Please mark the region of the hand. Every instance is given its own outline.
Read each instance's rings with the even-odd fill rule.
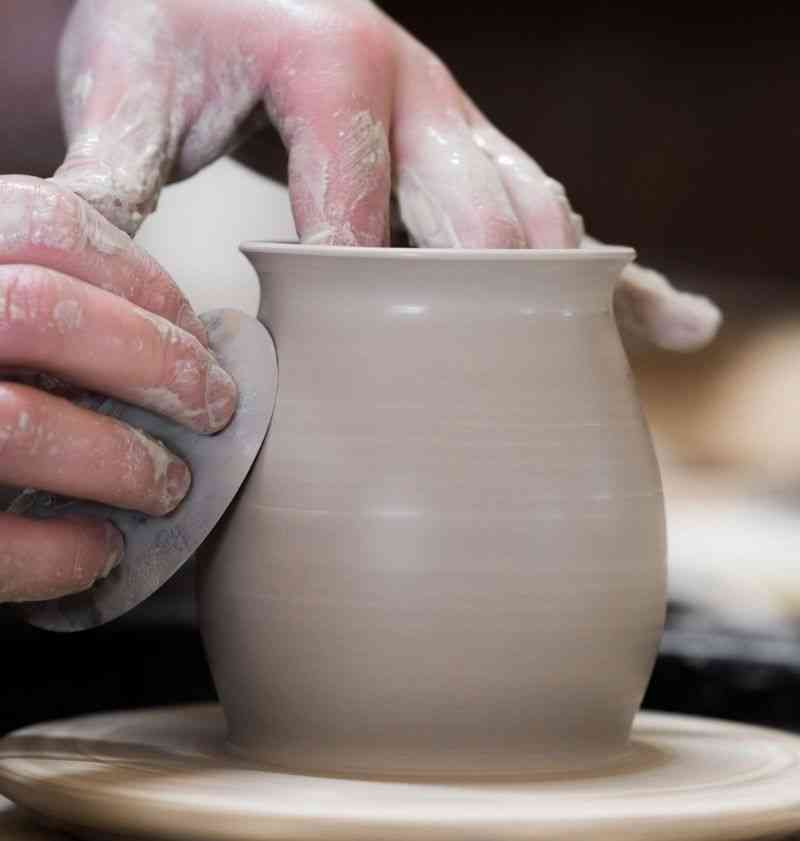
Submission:
[[[122,399],[165,415],[203,434],[217,431],[229,421],[237,400],[236,387],[208,350],[204,327],[172,280],[155,261],[78,196],[53,182],[22,176],[0,177],[0,484],[41,489],[62,495],[97,501],[158,516],[175,509],[191,484],[189,466],[159,443],[119,421],[97,414],[58,395],[34,388],[26,372],[41,371],[78,387]],[[8,513],[0,513],[0,602],[45,599],[85,589],[120,561],[125,546],[113,524],[85,519],[30,520]]]
[[[402,220],[413,242],[422,247],[567,248],[580,244],[581,220],[572,213],[563,188],[487,120],[437,57],[367,0],[228,0],[224,3],[178,0],[120,3],[113,0],[79,0],[64,35],[61,68],[62,101],[70,149],[57,177],[131,235],[154,208],[164,181],[189,176],[264,127],[267,115],[287,148],[290,197],[299,237],[305,242],[363,246],[388,245],[390,193],[394,192]],[[616,309],[624,330],[674,349],[692,349],[711,340],[721,317],[711,302],[676,292],[655,274],[633,267],[619,288]]]
[[[571,247],[578,242],[563,189],[487,121],[459,87],[441,61],[367,0],[230,0],[226,3],[179,0],[121,3],[110,0],[86,0],[77,4],[63,39],[61,85],[70,152],[57,178],[88,200],[121,228],[132,234],[155,205],[160,187],[168,177],[186,177],[218,157],[262,123],[267,114],[282,138],[289,155],[289,186],[298,233],[307,242],[366,246],[388,244],[390,194],[393,180],[403,219],[418,245],[453,247]]]

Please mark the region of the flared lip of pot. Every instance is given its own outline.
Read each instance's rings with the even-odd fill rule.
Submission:
[[[556,249],[470,249],[448,248],[378,247],[366,247],[327,245],[314,245],[288,241],[244,241],[239,247],[242,253],[248,256],[264,254],[273,255],[360,259],[375,258],[412,261],[427,260],[459,262],[484,261],[511,261],[534,262],[571,261],[581,262],[594,261],[632,261],[636,255],[634,249],[626,246],[605,245],[588,248]]]

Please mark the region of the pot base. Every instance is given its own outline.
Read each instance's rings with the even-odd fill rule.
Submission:
[[[221,708],[213,704],[97,715],[28,727],[0,741],[0,791],[37,816],[82,838],[162,839],[204,841],[262,841],[266,839],[373,839],[405,841],[479,838],[562,839],[646,838],[650,841],[748,839],[785,834],[800,829],[800,737],[762,728],[680,716],[644,713],[637,718],[628,758],[602,773],[467,783],[371,780],[305,776],[256,767],[233,757],[224,749],[225,723]]]

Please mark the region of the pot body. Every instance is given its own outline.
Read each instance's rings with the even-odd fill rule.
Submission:
[[[611,311],[612,285],[633,254],[624,248],[581,252],[435,252],[252,244],[244,249],[263,283],[260,317],[275,338],[279,361],[279,390],[271,431],[241,495],[209,545],[199,574],[202,632],[234,749],[269,765],[309,772],[388,774],[505,774],[582,769],[622,755],[653,665],[662,629],[665,599],[665,525],[658,467]]]

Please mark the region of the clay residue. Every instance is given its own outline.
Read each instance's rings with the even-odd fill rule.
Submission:
[[[205,415],[205,410],[201,408],[190,408],[182,397],[174,390],[165,386],[157,387],[142,388],[133,390],[136,403],[166,417],[174,419],[181,423],[185,423],[192,427],[196,426],[195,421]]]
[[[0,319],[10,322],[27,321],[32,325],[36,323],[38,315],[38,305],[42,300],[42,296],[34,293],[38,285],[36,277],[40,270],[36,267],[25,265],[17,266],[0,266]],[[27,283],[30,278],[32,283]]]
[[[219,431],[222,427],[226,425],[231,415],[231,377],[218,365],[209,366],[206,376],[205,399],[205,408],[208,416],[209,430],[213,432]]]
[[[52,315],[55,326],[59,333],[64,334],[80,327],[83,320],[83,314],[82,309],[78,301],[70,299],[66,299],[58,302],[53,309]]]
[[[692,351],[701,348],[713,339],[721,325],[722,317],[720,310],[706,297],[677,290],[659,273],[637,266],[629,266],[624,270],[622,278],[615,291],[615,314],[620,328],[630,337],[647,340],[666,350],[681,351]]]
[[[152,325],[158,333],[160,341],[168,345],[185,345],[169,352],[174,358],[170,364],[168,382],[158,386],[135,388],[130,389],[131,396],[138,404],[200,431],[216,431],[225,425],[231,413],[231,404],[235,396],[235,385],[228,374],[217,364],[212,355],[196,346],[196,341],[168,321],[145,311],[140,311],[141,317]]]
[[[255,57],[233,45],[223,58],[208,63],[201,60],[183,60],[181,79],[181,96],[186,100],[198,97],[204,91],[203,104],[199,113],[192,123],[181,147],[178,168],[179,174],[189,174],[195,172],[228,151],[237,142],[238,129],[252,130],[254,121],[248,120],[259,98],[258,66]],[[262,124],[267,118],[262,114]]]
[[[171,130],[174,106],[170,79],[166,77],[161,56],[174,45],[171,30],[160,4],[147,0],[142,0],[106,13],[107,20],[101,38],[92,25],[93,10],[80,7],[70,22],[62,58],[61,93],[69,144],[67,158],[56,174],[56,180],[81,196],[117,227],[130,234],[135,232],[143,220],[154,208],[177,148],[177,138]],[[121,95],[110,112],[103,100],[92,95],[101,89],[94,85],[75,82],[88,74],[90,57],[98,56],[105,62],[115,47],[127,58],[118,67],[127,77],[119,80]]]
[[[190,336],[185,336],[177,326],[167,319],[161,316],[140,308],[137,313],[142,319],[152,325],[157,332],[160,338],[165,344],[176,345],[182,342],[191,340]]]
[[[94,74],[90,68],[76,76],[70,88],[67,96],[67,100],[72,107],[80,108],[84,106],[92,92],[94,85]]]
[[[190,475],[188,470],[169,470],[177,466],[183,467],[182,463],[160,442],[138,429],[130,427],[130,441],[127,459],[127,475],[131,481],[136,482],[138,473],[145,464],[151,471],[151,480],[148,484],[159,496],[158,510],[163,513],[173,510],[183,498],[189,487]]]
[[[366,109],[350,114],[337,112],[334,116],[341,124],[338,146],[332,150],[320,142],[312,126],[298,117],[281,120],[282,132],[290,149],[290,183],[294,210],[304,241],[340,245],[362,245],[379,244],[383,241],[387,224],[389,188],[389,146],[384,125]]]
[[[132,240],[128,235],[111,223],[95,210],[84,203],[80,202],[81,216],[81,227],[83,231],[86,243],[94,249],[104,255],[114,255],[126,251],[132,247]]]
[[[14,195],[9,195],[4,186],[0,185],[0,244],[7,246],[24,239],[29,225],[28,210],[24,203],[14,200]]]
[[[533,158],[475,112],[471,118],[479,123],[471,128],[472,141],[492,163],[508,196],[517,218],[525,231],[526,245],[536,248],[574,248],[579,246],[581,229],[575,225],[575,215],[570,205],[564,185],[547,175]]]
[[[160,442],[138,429],[130,427],[132,451],[138,444],[139,449],[145,453],[152,470],[152,479],[155,484],[161,484],[166,477],[167,469],[174,459],[165,446]],[[138,453],[130,463],[131,467],[139,464]]]
[[[0,243],[15,247],[29,244],[75,254],[91,249],[106,255],[114,255],[132,247],[130,238],[110,223],[72,192],[63,188],[53,181],[24,176],[12,176],[0,181]]]
[[[398,174],[395,189],[399,202],[403,222],[416,244],[426,247],[458,248],[464,247],[449,215],[437,197],[430,192],[416,172],[408,168],[402,168]]]
[[[447,108],[444,113],[414,126],[402,140],[407,153],[396,175],[395,187],[402,219],[414,242],[420,246],[452,248],[524,247],[525,238],[496,168],[476,145],[462,115]]]

